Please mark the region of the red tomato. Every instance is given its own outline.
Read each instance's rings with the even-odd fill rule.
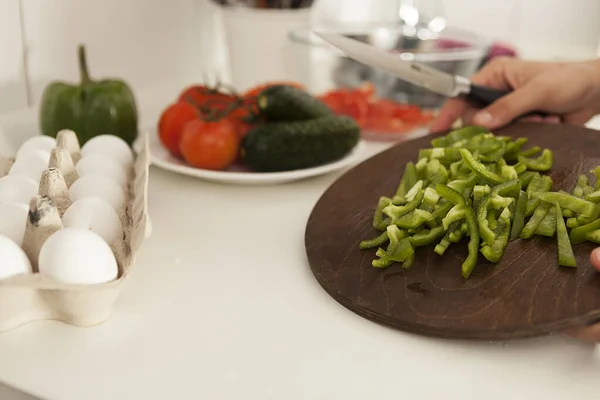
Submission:
[[[356,120],[359,126],[363,126],[369,111],[369,104],[367,96],[358,92],[342,91],[341,90],[328,93],[318,98],[323,102],[335,113],[338,115],[350,116]]]
[[[182,132],[187,123],[199,118],[199,113],[197,109],[189,103],[183,102],[178,102],[167,107],[162,113],[158,124],[159,138],[164,147],[173,155],[177,157],[181,157],[181,154],[179,145]]]
[[[213,170],[223,170],[230,166],[236,159],[239,153],[240,140],[236,131],[235,125],[227,119],[223,119],[215,122],[196,120],[189,122],[185,127],[183,131],[180,143],[180,149],[184,159],[189,165],[198,168]]]
[[[236,96],[226,93],[221,92],[216,89],[209,88],[203,85],[194,85],[187,88],[180,94],[179,99],[181,101],[185,101],[191,103],[197,107],[209,110],[215,109],[219,111],[225,110],[238,100]]]
[[[246,91],[243,95],[245,99],[258,96],[262,91],[269,87],[273,86],[284,85],[291,86],[297,88],[301,90],[305,90],[305,87],[301,84],[296,82],[286,81],[273,81],[275,82],[270,82],[258,85]]]

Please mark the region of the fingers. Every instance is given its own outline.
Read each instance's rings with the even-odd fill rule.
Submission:
[[[564,118],[564,122],[575,125],[585,125],[590,119],[596,115],[595,111],[591,111],[586,109],[576,113],[566,115]]]
[[[591,262],[594,267],[600,272],[600,248],[596,248],[591,254],[590,259]]]
[[[450,99],[444,104],[432,126],[431,130],[437,132],[449,130],[454,123],[458,118],[462,118],[466,123],[471,123],[472,117],[475,113],[475,109],[470,106],[463,99]],[[471,82],[488,86],[493,88],[505,90],[511,87],[505,78],[505,73],[506,65],[515,60],[505,57],[497,57],[471,77]]]
[[[438,115],[431,128],[432,132],[440,132],[449,130],[457,119],[463,116],[468,107],[467,103],[460,99],[451,99],[446,102],[440,110]]]
[[[545,90],[534,80],[521,88],[512,92],[501,98],[486,108],[480,111],[473,119],[473,123],[484,126],[489,129],[494,129],[508,124],[522,115],[538,109],[543,110],[544,102],[547,100],[545,96]]]

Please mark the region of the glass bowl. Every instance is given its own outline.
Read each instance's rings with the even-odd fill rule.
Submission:
[[[292,44],[298,81],[307,87],[310,92],[317,95],[333,90],[359,88],[367,83],[372,86],[376,97],[418,107],[434,114],[447,98],[406,82],[384,71],[362,64],[347,57],[341,52],[318,37],[308,27],[291,31],[289,37]],[[398,53],[399,58],[416,61],[449,73],[468,77],[478,70],[487,55],[491,42],[480,36],[470,32],[453,28],[446,28],[437,33],[431,29],[410,27],[391,24],[350,24],[336,25],[330,24],[326,27],[313,29],[322,32],[334,32]],[[402,132],[398,135],[388,133],[387,138],[394,139],[399,136],[404,137],[416,130],[420,133],[426,132],[429,125],[425,124],[409,132]]]

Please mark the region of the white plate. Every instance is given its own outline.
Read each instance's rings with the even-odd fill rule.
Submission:
[[[160,168],[181,174],[187,175],[210,181],[222,183],[245,185],[270,185],[286,183],[322,175],[343,169],[361,160],[361,153],[364,151],[365,143],[361,140],[351,153],[342,159],[335,162],[316,167],[299,170],[280,172],[262,173],[230,171],[215,171],[196,168],[188,166],[185,162],[174,157],[163,147],[158,138],[156,130],[148,130],[149,147],[150,153],[150,162]]]

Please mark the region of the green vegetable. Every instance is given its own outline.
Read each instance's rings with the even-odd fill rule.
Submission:
[[[549,203],[543,202],[538,206],[533,215],[527,224],[526,224],[521,233],[521,238],[528,239],[533,237],[538,227],[546,216],[550,209],[552,205]]]
[[[462,129],[432,140],[432,148],[420,150],[417,164],[408,163],[395,196],[391,199],[385,196],[380,199],[373,222],[374,226],[385,231],[375,238],[361,243],[361,248],[379,248],[372,265],[382,268],[398,261],[406,269],[414,265],[417,248],[434,244],[435,254],[443,256],[452,243],[459,243],[465,236],[469,236],[468,255],[462,265],[462,275],[466,280],[473,273],[480,252],[489,262],[500,262],[511,240],[528,239],[536,235],[551,237],[557,235],[558,265],[575,267],[575,261],[571,245],[588,241],[600,243],[600,166],[592,171],[597,176],[596,189],[591,186],[585,173],[579,176],[572,195],[563,191],[552,191],[553,181],[549,176],[539,174],[552,168],[554,156],[551,150],[537,147],[523,151],[524,139],[513,140],[508,137],[498,137],[481,129]],[[387,252],[378,247],[390,240]],[[569,236],[567,227],[573,228]],[[537,159],[532,157],[541,152]]]
[[[74,131],[82,145],[95,136],[106,134],[111,134],[121,138],[131,145],[137,137],[138,123],[138,113],[135,99],[132,91],[125,81],[117,79],[92,80],[88,72],[84,46],[78,46],[78,52],[81,81],[78,86],[63,82],[52,82],[45,89],[41,99],[39,119],[41,133],[54,138],[60,130],[69,129]]]
[[[333,116],[334,114],[323,102],[303,90],[287,85],[277,85],[266,88],[258,95],[257,102],[260,114],[268,121],[277,122],[293,122]]]
[[[528,196],[526,192],[521,190],[517,201],[516,206],[514,217],[511,230],[511,235],[510,239],[515,240],[519,238],[525,224],[525,215],[527,206]]]
[[[562,214],[560,205],[557,203],[555,203],[555,209],[557,225],[556,226],[557,237],[558,257],[558,265],[566,267],[576,267],[576,262],[572,248]]]
[[[387,231],[385,231],[375,238],[374,239],[361,241],[359,245],[360,249],[365,249],[379,247],[389,241],[388,235]]]
[[[535,234],[541,236],[552,237],[556,234],[557,220],[557,216],[555,208],[551,207],[544,218],[535,230]]]
[[[252,129],[244,138],[242,142],[242,153],[244,161],[254,170],[264,172],[286,171],[313,167],[333,162],[342,158],[351,152],[358,142],[360,137],[360,129],[357,124],[352,118],[343,116],[335,116],[331,117],[324,117],[306,121],[268,123]]]
[[[395,196],[400,197],[404,197],[413,186],[417,183],[418,179],[416,168],[413,162],[408,162],[405,167],[405,170],[400,184],[398,188]]]
[[[533,196],[550,203],[558,203],[563,208],[571,210],[576,213],[589,217],[595,218],[598,216],[599,210],[597,205],[589,201],[575,197],[566,193],[556,192],[547,192],[545,193],[534,193]]]
[[[443,184],[439,184],[435,186],[438,193],[447,200],[457,206],[462,206],[462,212],[464,213],[464,217],[468,225],[468,232],[470,236],[468,247],[469,252],[467,257],[463,263],[461,268],[462,272],[462,276],[466,279],[470,276],[476,265],[478,257],[479,244],[480,240],[477,224],[474,213],[471,207],[468,206],[464,197],[453,189]]]
[[[485,165],[477,161],[469,151],[465,149],[461,149],[460,152],[463,158],[465,165],[476,175],[483,180],[491,183],[496,185],[504,182],[504,179],[500,176],[486,168]]]
[[[537,171],[542,172],[548,171],[552,168],[554,160],[554,156],[552,151],[548,149],[544,149],[542,153],[538,158],[534,159],[529,158],[525,157],[519,157],[519,161],[525,164],[529,170]]]

